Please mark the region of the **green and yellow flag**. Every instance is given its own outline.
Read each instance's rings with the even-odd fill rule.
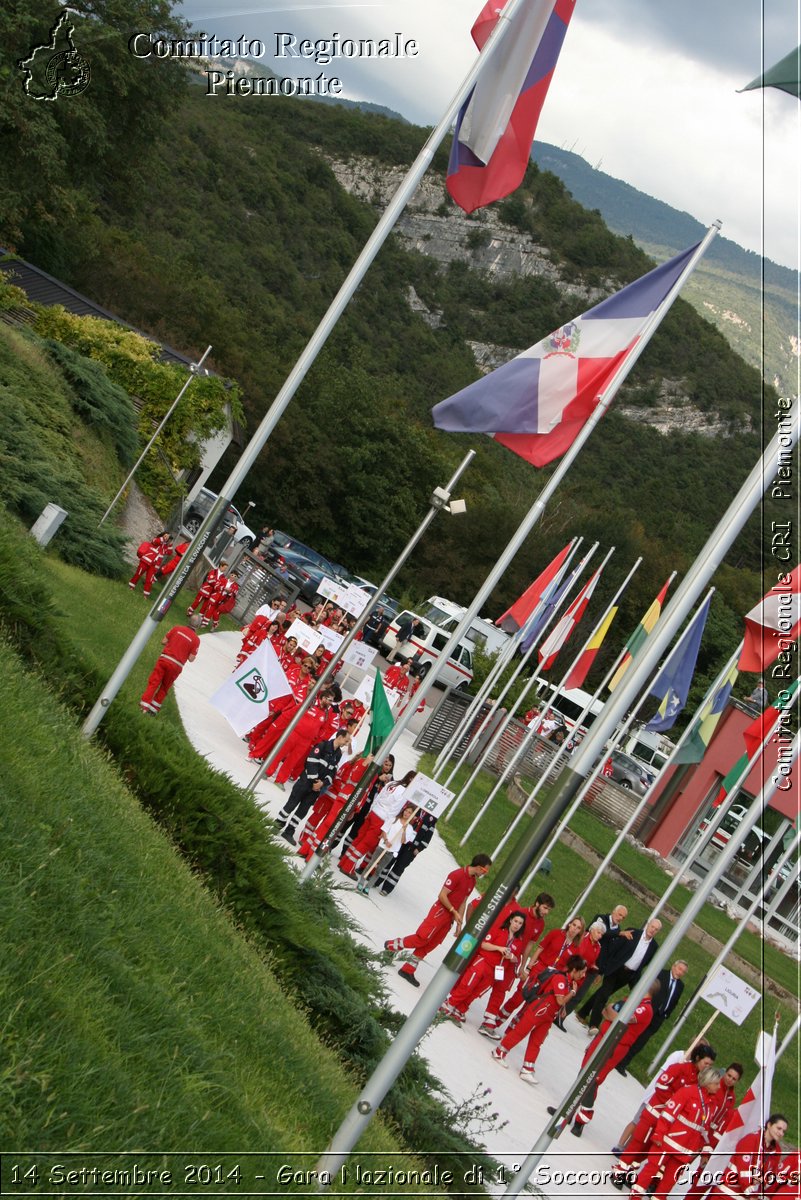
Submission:
[[[661,614],[663,605],[673,577],[672,575],[666,582],[661,590],[626,643],[626,653],[608,686],[610,692],[614,691],[627,671],[633,659],[655,626]]]

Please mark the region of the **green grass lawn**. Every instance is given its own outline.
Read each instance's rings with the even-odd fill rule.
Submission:
[[[463,847],[459,844],[497,778],[482,771],[449,822],[441,818],[437,828],[456,858],[465,863],[477,852],[493,853],[518,810],[501,790]],[[779,1040],[795,1019],[796,1010],[765,995],[740,1028],[720,1015],[708,1035],[718,1051],[718,1065],[739,1059],[745,1066],[747,1080],[754,1073],[753,1053],[759,1030],[772,1028],[775,1011],[780,1011]],[[551,874],[538,874],[521,899],[530,904],[539,891],[550,891],[558,904],[549,924],[564,924],[573,915],[572,906],[594,874],[593,866],[561,842],[549,853]],[[799,963],[765,943],[756,935],[744,930],[736,945],[736,951],[760,970],[765,978],[772,979],[797,996],[799,991]],[[778,1064],[774,1086],[774,1108],[780,1108],[791,1117],[791,1137],[799,1137],[799,1042],[798,1037]],[[580,914],[588,921],[598,912],[609,912],[618,902],[627,904],[630,924],[639,925],[648,917],[648,906],[626,894],[622,885],[603,876],[594,888]],[[657,894],[664,892],[668,878],[655,862],[625,843],[616,856],[614,863]],[[611,847],[616,833],[591,813],[582,808],[571,821],[571,828],[602,855]],[[685,1000],[711,964],[714,957],[688,938],[683,941],[680,955],[689,963]],[[733,922],[721,911],[707,904],[695,924],[724,942],[735,928]],[[633,1064],[633,1073],[644,1082],[649,1078],[648,1064],[670,1031],[670,1020]],[[701,1000],[684,1029],[691,1041],[712,1014],[712,1008]],[[679,886],[668,903],[681,912],[691,893]],[[461,767],[451,787],[458,790],[468,778],[469,769]],[[432,770],[434,755],[423,756],[422,770]],[[511,846],[527,827],[524,820],[511,840]],[[507,853],[504,849],[498,857],[501,863]]]
[[[73,720],[26,671],[5,642],[0,642],[0,693],[5,720],[14,733],[1,748],[3,843],[0,901],[3,913],[3,952],[0,956],[0,1009],[3,1014],[3,1065],[0,1069],[0,1137],[4,1150],[207,1150],[211,1152],[319,1151],[355,1097],[354,1086],[334,1052],[321,1043],[261,956],[243,938],[120,781],[106,754],[80,739]],[[398,1142],[379,1118],[362,1144],[400,1162]]]

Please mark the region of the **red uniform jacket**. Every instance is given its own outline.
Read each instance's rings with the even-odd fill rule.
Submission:
[[[682,1086],[669,1098],[656,1125],[653,1144],[669,1154],[690,1160],[710,1142],[710,1122],[715,1109],[714,1098],[696,1083]]]

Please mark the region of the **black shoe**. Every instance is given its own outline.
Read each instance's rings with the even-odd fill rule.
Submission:
[[[553,1026],[562,1032],[566,1032],[564,1021],[564,1017],[558,1016],[553,1020]]]
[[[284,829],[281,836],[289,843],[292,845],[296,845],[296,840],[294,834],[292,830]]]
[[[622,1076],[627,1077],[628,1073],[627,1069],[625,1065],[621,1063],[616,1065],[615,1070]]]
[[[576,1137],[581,1137],[584,1129],[584,1125],[580,1125],[575,1123],[571,1127],[571,1133]]]
[[[547,1109],[548,1114],[552,1116],[556,1114],[557,1109],[553,1106],[548,1106]]]
[[[398,972],[399,976],[407,982],[416,988],[420,988],[420,981],[412,974],[401,969]]]
[[[618,1190],[622,1191],[627,1184],[628,1180],[627,1172],[612,1172],[610,1175],[610,1184]]]

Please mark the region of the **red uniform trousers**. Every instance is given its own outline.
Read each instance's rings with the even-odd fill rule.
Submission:
[[[626,1145],[624,1152],[619,1156],[619,1163],[621,1167],[628,1168],[641,1162],[646,1156],[658,1118],[646,1108],[641,1115],[629,1140]]]
[[[503,981],[496,981],[493,977],[491,992],[486,1008],[482,1024],[495,1028],[503,1022],[501,1011],[506,993],[515,981],[515,965],[508,960],[504,960],[504,977]]]
[[[353,875],[357,865],[364,856],[370,856],[378,846],[383,826],[383,818],[371,811],[365,819],[355,839],[339,860],[339,868],[344,874]]]
[[[154,555],[141,558],[134,574],[129,582],[130,588],[135,588],[139,579],[144,575],[145,579],[143,587],[143,593],[146,597],[150,595],[152,587],[161,559],[159,555]]]
[[[182,665],[170,659],[163,657],[159,657],[152,672],[140,701],[140,705],[145,711],[154,713],[158,712],[167,694],[182,670]]]
[[[313,807],[299,842],[299,854],[308,859],[318,847],[335,821],[345,804],[345,798],[324,794],[317,801]]]
[[[439,903],[425,918],[414,934],[400,939],[403,948],[412,950],[415,960],[420,960],[429,954],[444,941],[451,927],[451,916]]]
[[[490,987],[493,981],[495,962],[479,954],[473,963],[466,970],[447,998],[447,1003],[453,1008],[464,1014],[473,1002]],[[498,954],[492,956],[498,961]]]
[[[267,726],[259,737],[251,739],[250,758],[266,759],[270,752],[290,723],[298,706],[298,702],[291,697],[286,697],[289,703],[281,708],[275,717]]]
[[[553,997],[546,997],[540,1002],[534,1001],[527,1005],[520,1016],[510,1025],[500,1043],[502,1049],[508,1051],[520,1042],[528,1034],[529,1038],[524,1057],[524,1067],[533,1066],[558,1010]]]
[[[324,738],[323,729],[326,723],[327,714],[313,708],[304,714],[296,728],[278,756],[274,757],[268,766],[267,775],[277,771],[276,783],[285,783],[290,777],[296,779],[301,773],[306,760],[314,744]]]
[[[654,1152],[650,1155],[637,1177],[637,1186],[645,1192],[657,1173],[662,1169],[663,1175],[653,1195],[655,1200],[662,1200],[669,1195],[675,1184],[677,1176],[681,1168],[692,1161],[698,1151],[686,1154],[676,1154],[665,1151],[661,1154]]]

